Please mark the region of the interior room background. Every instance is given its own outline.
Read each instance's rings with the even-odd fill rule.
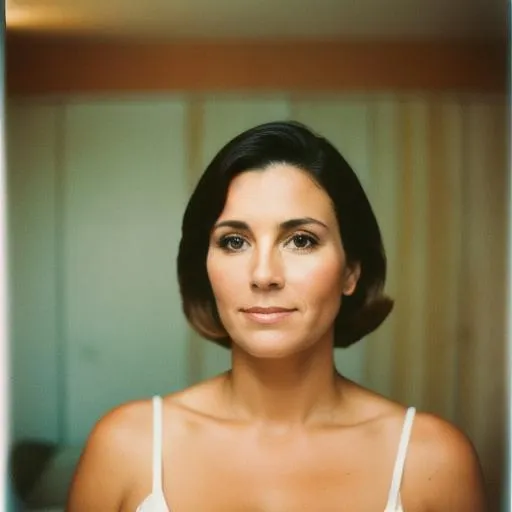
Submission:
[[[176,258],[183,209],[200,173],[217,150],[235,134],[258,123],[284,118],[302,121],[333,141],[356,171],[368,193],[382,229],[389,268],[387,291],[396,300],[394,312],[379,330],[352,348],[336,350],[336,365],[344,375],[384,395],[451,420],[470,436],[481,458],[496,511],[502,491],[505,444],[505,341],[507,162],[506,60],[501,44],[388,43],[150,44],[41,40],[12,37],[7,45],[7,133],[12,327],[11,365],[12,445],[28,440],[47,441],[61,448],[82,446],[93,425],[105,412],[124,401],[172,392],[228,368],[229,352],[199,338],[188,327],[182,314],[176,275]]]

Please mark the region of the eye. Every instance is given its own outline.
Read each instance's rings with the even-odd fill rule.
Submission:
[[[235,252],[239,251],[243,249],[246,242],[242,236],[236,235],[228,235],[221,237],[218,243],[219,247],[226,250]]]
[[[286,245],[293,243],[294,247],[299,250],[305,250],[310,249],[319,244],[318,242],[313,236],[305,234],[296,234],[290,238]]]

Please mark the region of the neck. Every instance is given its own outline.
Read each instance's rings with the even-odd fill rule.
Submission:
[[[341,396],[341,388],[342,380],[335,370],[332,341],[328,340],[317,344],[311,349],[287,358],[263,359],[252,357],[234,345],[232,351],[232,370],[227,374],[226,391],[234,411],[245,419],[258,422],[285,426],[302,425],[331,417],[334,406],[338,404]]]

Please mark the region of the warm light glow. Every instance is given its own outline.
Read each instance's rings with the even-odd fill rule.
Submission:
[[[9,4],[6,7],[6,26],[10,29],[63,29],[80,26],[83,21],[79,16],[70,15],[57,8],[26,6],[26,7]]]

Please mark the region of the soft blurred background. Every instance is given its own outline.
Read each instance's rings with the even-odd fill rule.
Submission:
[[[182,212],[198,177],[214,153],[235,134],[260,122],[290,118],[302,121],[332,140],[353,166],[370,197],[382,229],[389,261],[388,293],[396,299],[395,311],[382,328],[350,349],[336,351],[336,361],[341,373],[391,398],[437,414],[455,423],[471,437],[481,458],[494,511],[505,510],[505,321],[508,176],[507,3],[496,0],[282,0],[278,1],[121,0],[15,0],[7,1],[7,149],[11,307],[11,458],[12,510],[61,510],[78,455],[94,423],[112,407],[129,400],[172,392],[228,368],[230,353],[200,339],[190,331],[182,315],[175,266]]]

